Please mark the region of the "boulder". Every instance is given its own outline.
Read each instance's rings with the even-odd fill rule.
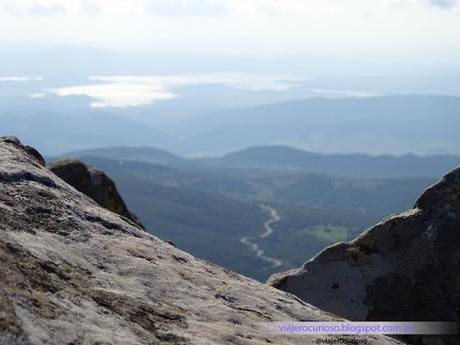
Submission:
[[[321,309],[352,320],[385,321],[448,321],[459,322],[460,318],[460,167],[443,176],[441,181],[424,192],[412,209],[385,219],[380,223],[372,227],[350,242],[336,244],[327,248],[305,263],[302,267],[274,275],[268,279],[268,284],[284,291],[289,292]],[[451,340],[439,340],[439,338],[426,337],[419,343],[446,344]],[[451,344],[457,344],[458,338]]]
[[[88,166],[80,161],[75,159],[62,159],[49,166],[49,169],[62,179],[79,191],[88,196],[95,201],[101,206],[130,220],[139,226],[144,229],[143,225],[134,214],[129,211],[124,201],[120,195],[113,180],[103,172],[91,166]]]

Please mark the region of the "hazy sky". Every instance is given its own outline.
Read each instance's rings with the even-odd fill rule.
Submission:
[[[219,54],[247,57],[284,56],[313,56],[317,58],[328,57],[347,60],[371,61],[377,70],[380,63],[387,63],[427,66],[439,65],[454,70],[460,70],[460,2],[453,0],[0,0],[0,43],[5,44],[64,44],[80,45],[125,50],[153,50]]]

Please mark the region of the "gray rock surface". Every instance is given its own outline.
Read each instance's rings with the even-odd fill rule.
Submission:
[[[268,280],[268,284],[291,293],[321,309],[352,320],[387,321],[450,321],[459,322],[460,318],[460,167],[447,174],[440,182],[424,192],[411,210],[389,217],[366,231],[353,241],[346,243],[339,243],[327,248],[299,268],[275,275]],[[439,343],[424,339],[425,343]],[[450,338],[441,343],[446,345]],[[460,343],[458,338],[452,344]]]
[[[49,169],[66,182],[95,201],[101,206],[126,218],[132,221],[139,226],[144,229],[143,225],[134,214],[129,211],[125,203],[119,193],[113,180],[102,171],[87,165],[76,159],[62,159],[50,165]]]
[[[101,207],[91,199],[76,190],[43,166],[38,158],[30,154],[20,143],[6,139],[0,140],[0,344],[106,345],[163,344],[315,344],[317,336],[284,336],[267,334],[260,327],[260,321],[317,320],[335,320],[335,317],[301,301],[289,294],[205,262],[175,248],[127,222],[124,218]],[[369,339],[370,344],[400,344],[391,338],[375,336]]]

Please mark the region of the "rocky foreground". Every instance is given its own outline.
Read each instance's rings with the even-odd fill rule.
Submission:
[[[161,344],[315,344],[318,336],[286,336],[266,334],[260,327],[260,322],[298,320],[333,320],[337,318],[306,303],[291,295],[195,258],[148,234],[126,218],[105,209],[88,197],[75,189],[44,167],[44,162],[38,152],[21,144],[13,138],[2,138],[0,145],[0,344],[112,345]],[[401,344],[389,337],[369,337],[369,344]]]
[[[349,243],[339,243],[326,249],[299,268],[272,276],[267,283],[275,287],[294,294],[303,300],[321,309],[352,320],[385,321],[451,321],[459,323],[460,319],[460,167],[444,176],[441,181],[424,192],[411,210],[387,218]],[[460,344],[460,337],[427,337],[416,340],[421,344]]]
[[[92,166],[88,166],[80,161],[75,159],[61,159],[48,167],[52,172],[79,191],[88,196],[95,201],[101,206],[124,217],[144,229],[143,225],[134,214],[129,211],[124,201],[120,195],[112,179],[106,175],[103,171],[99,170]]]

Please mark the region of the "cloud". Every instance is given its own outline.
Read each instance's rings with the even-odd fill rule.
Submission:
[[[311,89],[309,90],[315,97],[332,98],[332,99],[339,98],[362,98],[379,97],[383,95],[378,93],[372,92],[363,91],[347,90],[343,90],[321,89]]]
[[[225,15],[228,11],[227,6],[221,2],[209,0],[155,0],[147,2],[146,7],[147,11],[154,15],[164,15],[168,16],[181,15],[202,16],[213,15]]]
[[[402,0],[394,0],[393,5],[407,5],[414,8],[418,6],[422,6],[426,8],[430,8],[436,7],[444,9],[452,9],[456,8],[460,1],[456,0]]]
[[[47,16],[50,16],[78,14],[86,15],[103,14],[104,8],[116,7],[121,0],[98,0],[100,1],[92,0],[15,0],[17,1],[7,0],[1,5],[0,9],[4,12],[11,15]]]
[[[33,93],[29,95],[29,98],[35,99],[39,99],[47,97],[46,96],[46,94],[44,93]]]
[[[0,76],[0,82],[25,82],[42,81],[44,78],[40,76]]]
[[[103,10],[101,6],[94,1],[92,0],[80,0],[80,10],[81,14],[87,15],[91,15],[102,14]]]
[[[208,55],[227,57],[222,63],[230,69],[267,71],[270,63],[274,71],[292,71],[296,69],[318,75],[378,74],[387,72],[398,73],[406,69],[408,73],[438,73],[440,68],[446,71],[458,71],[460,43],[458,38],[460,27],[460,7],[451,0],[166,0],[0,0],[0,11],[3,4],[8,3],[12,12],[25,13],[31,9],[36,14],[55,13],[66,9],[66,13],[43,18],[39,16],[14,16],[0,13],[0,41],[4,47],[21,44],[25,46],[70,44],[95,47],[133,55],[158,53],[177,54],[172,65],[182,58],[181,71],[216,70],[216,66],[187,56]],[[141,61],[149,61],[160,72],[164,63],[156,64],[153,54],[151,59],[147,56]],[[132,69],[126,61],[126,69],[119,72],[124,73]],[[253,67],[255,61],[261,61],[260,66]],[[36,12],[33,4],[43,9]],[[140,66],[135,66],[136,70],[141,71]]]
[[[0,0],[0,6],[6,14],[15,15],[26,15],[47,16],[67,14],[104,14],[113,15],[114,13],[125,14],[129,13],[139,15],[147,14],[159,16],[193,16],[238,15],[272,15],[301,16],[313,13],[336,12],[346,13],[354,9],[364,12],[377,10],[396,4],[405,4],[414,7],[427,5],[443,8],[455,8],[459,0],[377,0],[373,1],[355,0],[238,0],[100,0]]]
[[[456,6],[458,2],[457,0],[430,0],[430,2],[432,5],[444,8],[452,8]]]
[[[27,15],[48,16],[53,15],[62,14],[66,13],[66,7],[62,3],[62,1],[41,1],[37,0],[33,1],[21,0],[23,1],[6,1],[2,7],[5,12],[9,14],[16,15]]]

